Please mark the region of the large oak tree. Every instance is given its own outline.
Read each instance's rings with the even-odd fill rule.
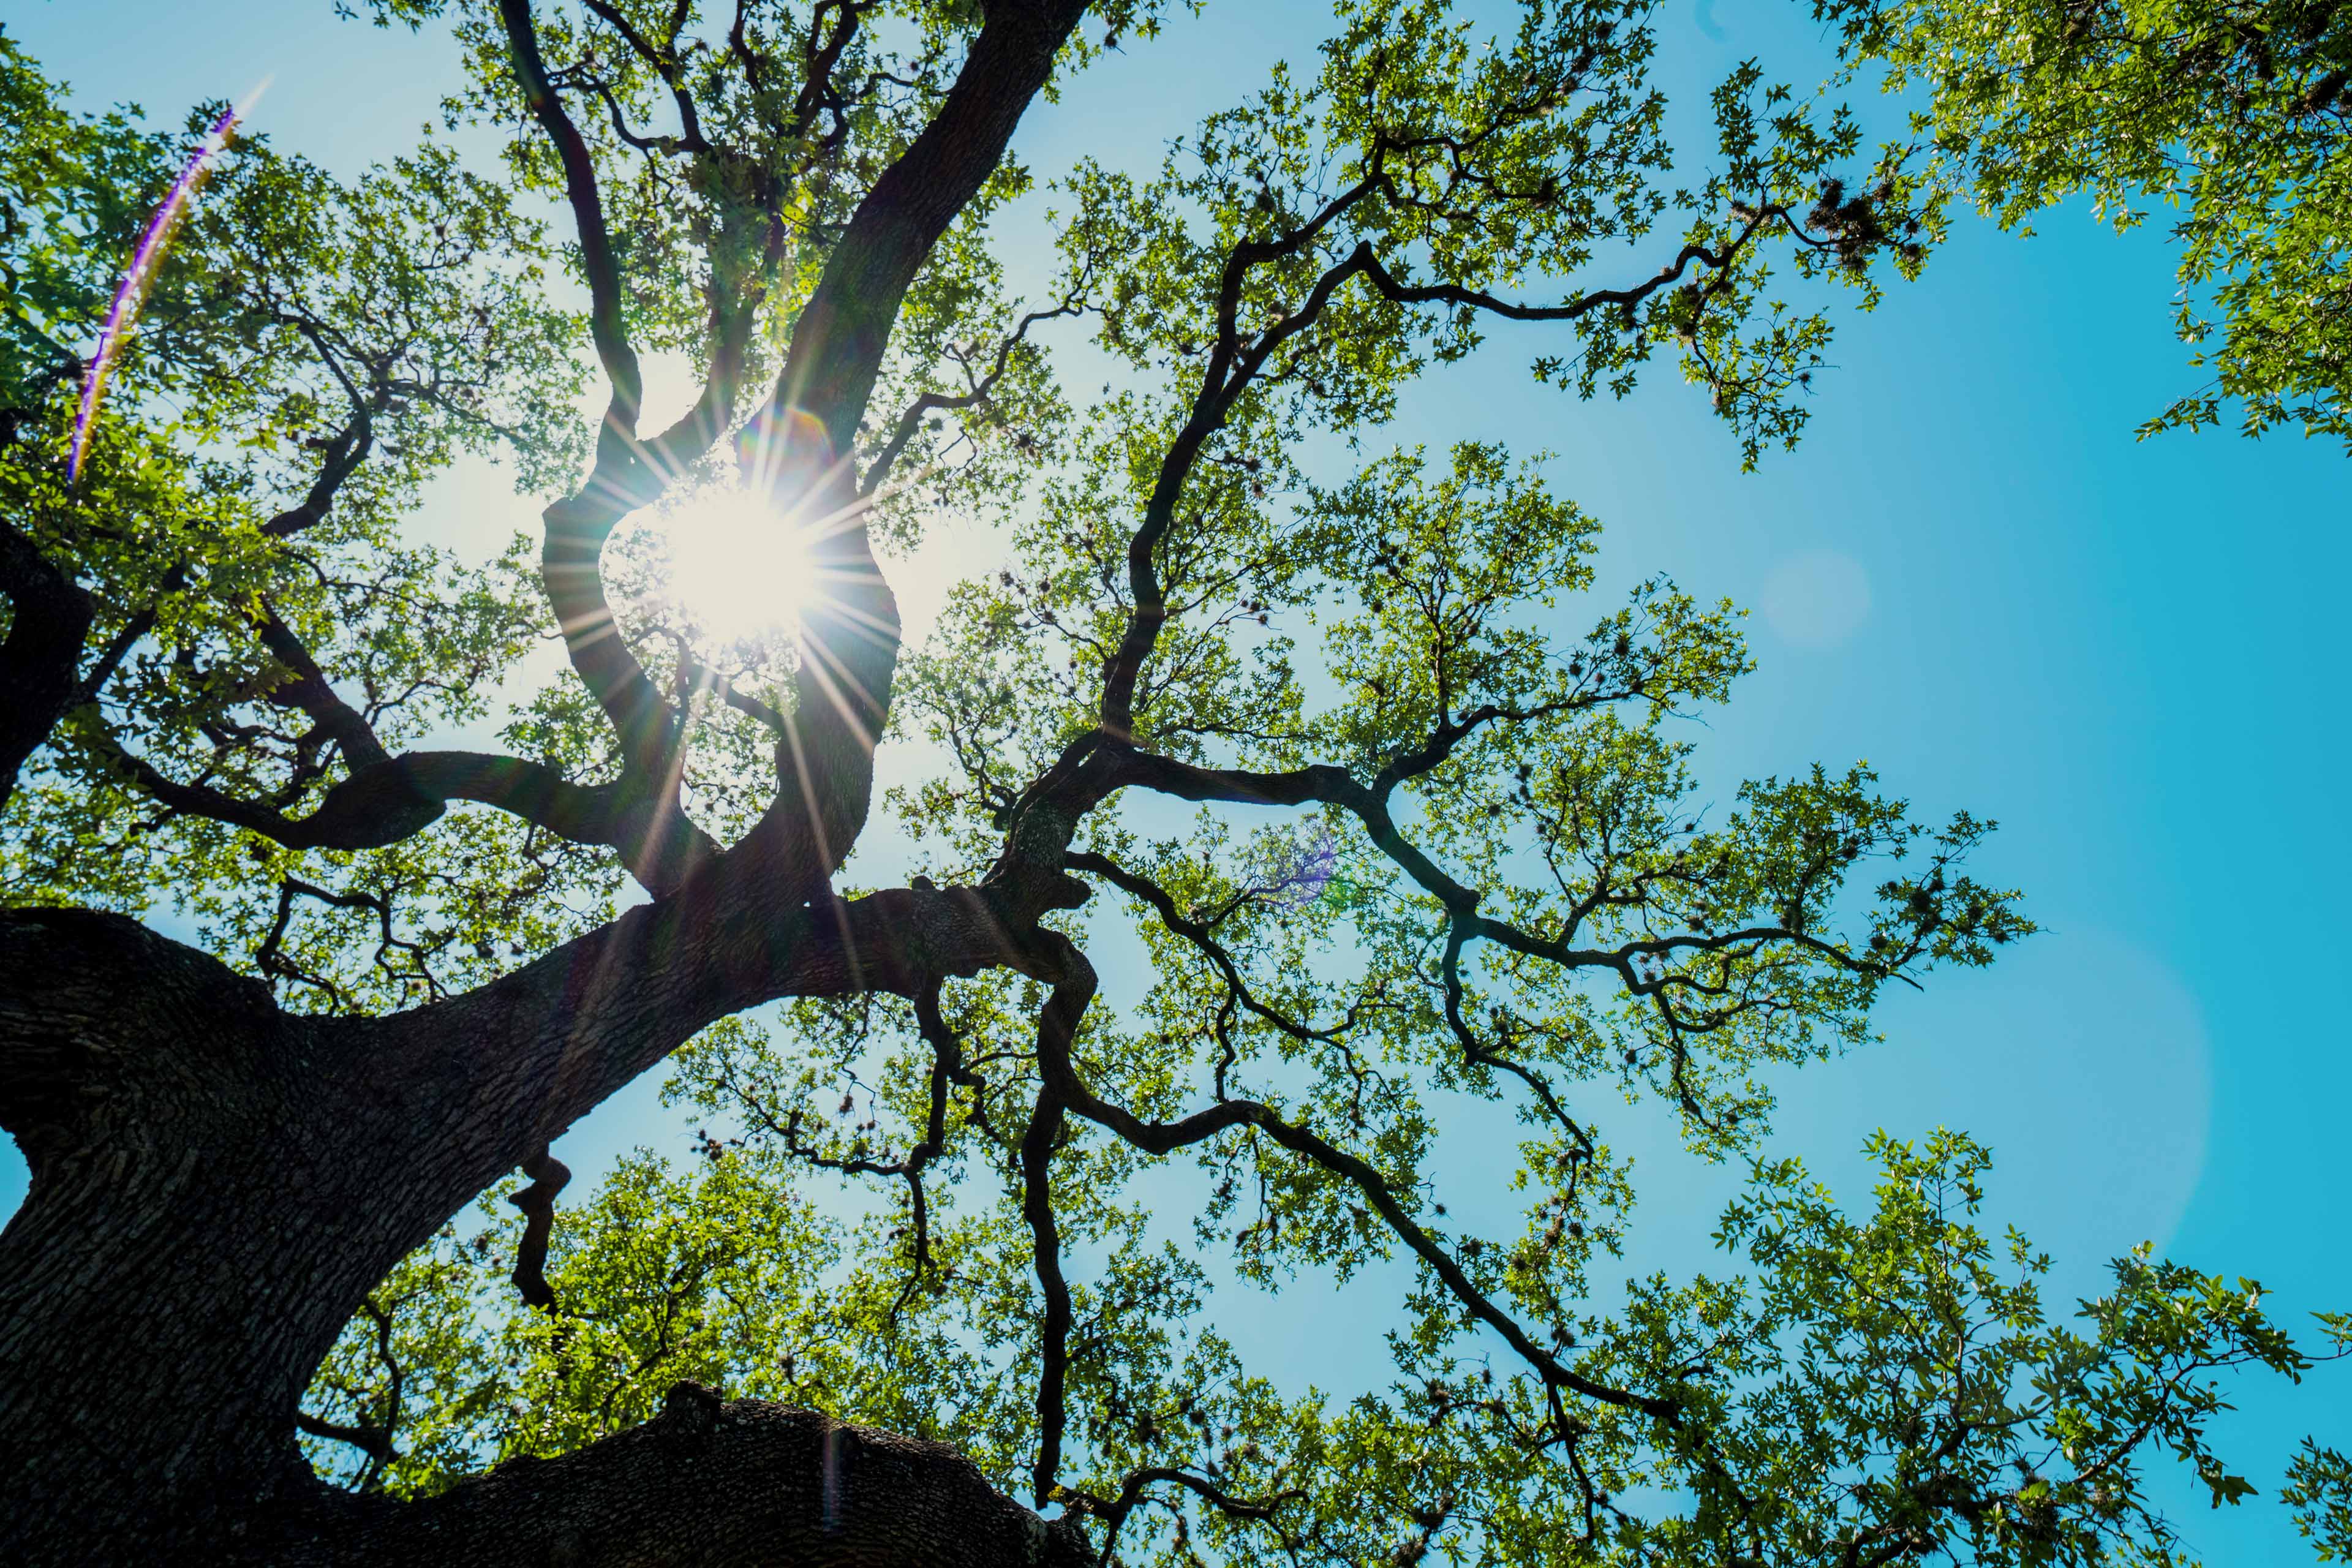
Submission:
[[[0,1243],[0,1553],[11,1560],[647,1563],[1168,1561],[1689,1563],[2074,1562],[2168,1546],[2142,1463],[2168,1449],[2226,1501],[2246,1489],[2205,1443],[2222,1368],[2307,1364],[2245,1286],[2134,1256],[2077,1327],[2048,1321],[2032,1254],[1975,1228],[1979,1151],[1957,1136],[1884,1145],[1875,1207],[1848,1220],[1790,1163],[1765,1162],[1718,1231],[1753,1276],[1595,1294],[1633,1194],[1594,1104],[1654,1098],[1705,1153],[1756,1151],[1778,1071],[1865,1039],[1876,994],[2027,933],[2011,895],[1967,871],[1989,824],[1918,821],[1864,768],[1755,781],[1702,810],[1684,719],[1748,668],[1734,615],[1658,581],[1582,617],[1596,527],[1529,462],[1486,445],[1366,453],[1408,384],[1508,321],[1546,333],[1538,380],[1590,397],[1665,359],[1710,398],[1748,460],[1797,437],[1833,289],[1918,270],[1937,226],[1904,156],[1745,66],[1714,92],[1704,176],[1675,184],[1643,5],[1545,0],[1474,25],[1433,0],[1348,0],[1325,47],[1172,142],[1157,170],[1081,164],[1055,181],[1057,275],[1011,299],[991,238],[1036,201],[1009,145],[1033,100],[1164,18],[1127,0],[379,3],[380,21],[444,29],[470,68],[449,116],[480,168],[436,138],[348,184],[257,139],[232,142],[174,235],[100,405],[82,396],[121,274],[195,135],[67,112],[37,68],[1,39],[0,780],[0,1113],[33,1178]],[[1213,1286],[1309,1268],[1395,1290],[1392,1382],[1339,1402],[1245,1364],[1207,1311]],[[710,1128],[699,1163],[633,1159],[583,1200],[548,1151],[558,1133],[675,1052],[675,1088]],[[430,479],[468,452],[499,455],[545,504],[541,532],[492,561],[432,545]],[[891,575],[960,513],[994,524],[1003,566],[960,587],[926,647],[903,650]],[[1518,1112],[1517,1197],[1441,1191],[1437,1121],[1482,1099]],[[699,514],[748,500],[757,516],[715,589],[680,568]],[[1048,341],[1110,367],[1101,396],[1076,401],[1050,371]],[[648,410],[653,354],[698,381],[683,410]]]

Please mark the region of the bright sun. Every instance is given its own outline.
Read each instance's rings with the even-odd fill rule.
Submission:
[[[727,641],[754,640],[793,627],[813,584],[814,571],[807,551],[806,531],[798,519],[779,512],[764,493],[754,488],[731,485],[701,494],[669,516],[666,529],[672,568],[672,591],[681,605],[710,635]]]

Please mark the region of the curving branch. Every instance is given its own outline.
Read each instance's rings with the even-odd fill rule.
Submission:
[[[368,721],[337,694],[308,648],[265,600],[257,618],[257,634],[264,646],[295,678],[267,694],[271,703],[300,709],[339,747],[348,768],[353,772],[386,763],[391,760]]]
[[[290,538],[323,521],[341,487],[364,465],[373,450],[374,420],[389,408],[393,391],[381,369],[370,378],[370,389],[364,396],[317,321],[299,314],[287,314],[283,320],[307,341],[351,404],[351,416],[337,433],[324,440],[321,468],[299,503],[276,514],[262,525],[262,533],[272,538]]]
[[[1055,1500],[1062,1489],[1058,1479],[1062,1444],[1066,1424],[1066,1387],[1069,1363],[1068,1341],[1073,1321],[1071,1292],[1062,1269],[1060,1238],[1050,1190],[1050,1158],[1065,1125],[1065,1103],[1050,1085],[1040,1093],[1020,1148],[1024,1216],[1032,1230],[1034,1266],[1043,1302],[1039,1321],[1039,1379],[1035,1403],[1038,1420],[1037,1451],[1032,1468],[1034,1499],[1041,1505]]]
[[[1677,283],[1694,264],[1707,267],[1720,279],[1767,228],[1780,225],[1807,244],[1831,245],[1805,234],[1786,207],[1776,204],[1741,209],[1741,227],[1718,247],[1689,243],[1651,279],[1625,288],[1594,289],[1556,304],[1527,304],[1454,284],[1412,285],[1401,281],[1364,239],[1319,274],[1296,310],[1280,313],[1255,338],[1244,333],[1237,320],[1244,289],[1253,270],[1305,254],[1350,211],[1372,196],[1395,192],[1386,158],[1419,143],[1376,138],[1365,174],[1297,227],[1267,239],[1244,239],[1229,251],[1220,277],[1215,310],[1215,334],[1187,420],[1171,440],[1128,551],[1130,609],[1118,649],[1106,665],[1099,721],[1108,736],[1132,740],[1137,684],[1171,613],[1159,574],[1158,553],[1176,519],[1179,501],[1202,453],[1276,351],[1317,324],[1345,286],[1358,278],[1382,298],[1400,305],[1448,304],[1519,321],[1570,321],[1606,309],[1629,312],[1649,297]]]
[[[1535,1095],[1551,1121],[1568,1134],[1589,1159],[1596,1148],[1586,1128],[1566,1111],[1549,1080],[1541,1074],[1488,1047],[1468,1025],[1462,1013],[1464,988],[1460,969],[1461,955],[1471,931],[1467,923],[1458,918],[1448,921],[1446,941],[1441,963],[1444,1017],[1463,1050],[1465,1060],[1475,1066],[1506,1072],[1519,1079]]]
[[[1236,1498],[1206,1478],[1177,1467],[1148,1467],[1135,1470],[1124,1478],[1116,1499],[1086,1498],[1087,1510],[1106,1522],[1105,1538],[1096,1556],[1098,1565],[1113,1563],[1116,1542],[1126,1521],[1139,1504],[1148,1500],[1150,1487],[1171,1483],[1191,1491],[1232,1518],[1253,1521],[1269,1521],[1284,1502],[1306,1496],[1299,1489],[1290,1489],[1256,1500]]]
[[[0,593],[7,598],[11,616],[6,636],[0,642],[0,687],[8,696],[0,705],[0,806],[13,795],[21,769],[79,698],[80,657],[95,616],[90,595],[11,522],[0,518]]]
[[[878,491],[901,455],[930,415],[983,405],[1008,368],[1013,353],[1024,342],[1031,328],[1044,321],[1081,314],[1085,307],[1079,302],[1085,281],[1083,278],[1066,291],[1062,303],[1052,309],[1028,312],[1023,316],[1012,332],[1001,340],[992,363],[985,373],[974,377],[967,365],[967,390],[958,395],[925,392],[900,416],[881,453],[877,457],[859,483],[860,496],[871,497]]]
[[[388,847],[418,834],[440,817],[451,802],[468,801],[495,806],[570,842],[609,847],[650,891],[667,894],[720,852],[701,828],[628,779],[593,785],[574,784],[547,763],[507,756],[463,752],[409,752],[370,763],[331,787],[310,814],[298,818],[208,784],[177,782],[121,744],[93,711],[86,709],[80,736],[92,753],[131,785],[172,811],[235,826],[292,849],[356,850]]]
[[[650,68],[669,90],[680,119],[681,136],[663,139],[666,153],[701,153],[710,149],[702,133],[698,109],[683,79],[677,40],[687,18],[687,5],[680,5],[671,17],[667,38],[657,41],[646,36],[631,24],[624,13],[606,0],[583,0],[587,9],[618,32],[631,49]],[[616,106],[614,111],[616,124],[620,116]]]
[[[979,1090],[984,1089],[983,1080],[963,1062],[961,1042],[940,1011],[940,984],[936,978],[922,983],[912,998],[919,1034],[933,1048],[934,1059],[929,1077],[929,1099],[924,1137],[908,1153],[900,1172],[908,1183],[915,1268],[906,1290],[909,1293],[932,1267],[929,1247],[928,1198],[921,1176],[926,1166],[946,1152],[946,1116],[950,1084]]]
[[[1231,952],[1217,941],[1209,924],[1186,915],[1168,890],[1150,879],[1120,866],[1105,856],[1088,851],[1075,851],[1064,856],[1064,865],[1074,872],[1102,878],[1154,910],[1166,929],[1195,947],[1216,970],[1232,1002],[1279,1032],[1300,1043],[1337,1047],[1347,1058],[1351,1074],[1360,1082],[1365,1075],[1344,1043],[1366,1005],[1354,1004],[1333,1027],[1320,1028],[1303,1023],[1260,1000],[1250,988]]]
[[[294,1421],[299,1430],[310,1436],[345,1444],[358,1449],[368,1458],[371,1468],[381,1468],[396,1457],[390,1433],[381,1427],[341,1424],[327,1420],[306,1410],[297,1409]]]
[[[557,1197],[572,1177],[568,1166],[554,1157],[545,1145],[521,1163],[522,1173],[531,1178],[530,1184],[509,1195],[508,1202],[525,1215],[525,1226],[510,1278],[527,1304],[552,1315],[559,1311],[558,1298],[544,1274]]]
[[[1681,1418],[1679,1402],[1615,1388],[1583,1376],[1540,1346],[1470,1278],[1455,1259],[1418,1224],[1378,1169],[1256,1100],[1225,1100],[1171,1123],[1149,1122],[1094,1093],[1080,1078],[1070,1050],[1077,1016],[1094,993],[1094,973],[1087,958],[1069,940],[1047,930],[1039,933],[1035,948],[1060,971],[1038,1028],[1041,1107],[1051,1104],[1056,1121],[1064,1111],[1095,1122],[1141,1151],[1163,1155],[1238,1129],[1252,1129],[1353,1185],[1400,1239],[1426,1265],[1469,1315],[1496,1332],[1536,1372],[1548,1389],[1566,1391],[1673,1424]],[[1045,1268],[1042,1227],[1039,1268],[1042,1280]],[[1058,1401],[1058,1380],[1051,1384]]]
[[[940,239],[998,167],[1021,114],[1047,80],[1061,46],[1086,10],[1084,0],[992,6],[939,110],[860,203],[797,320],[785,363],[758,433],[783,445],[787,460],[772,471],[780,509],[813,516],[812,565],[827,589],[803,615],[792,735],[778,752],[779,796],[740,848],[793,885],[815,885],[841,865],[866,822],[873,794],[873,752],[889,708],[901,635],[898,604],[872,552],[863,516],[867,504],[844,456],[854,451],[885,350],[908,287]]]
[[[1383,795],[1340,767],[1323,763],[1276,773],[1201,767],[1163,756],[1129,750],[1123,753],[1120,780],[1186,800],[1251,805],[1329,804],[1353,815],[1378,848],[1443,907],[1466,936],[1489,941],[1509,951],[1570,967],[1605,969],[1618,975],[1630,993],[1646,997],[1687,981],[1643,973],[1648,962],[1678,952],[1734,951],[1772,942],[1799,947],[1842,969],[1876,980],[1894,977],[1900,967],[1925,953],[1937,917],[1930,914],[1893,961],[1880,957],[1864,958],[1791,923],[1756,925],[1716,932],[1687,932],[1633,940],[1616,947],[1572,946],[1572,925],[1549,938],[1479,912],[1480,893],[1454,879],[1402,834]]]
[[[984,1080],[963,1062],[961,1042],[940,1012],[940,980],[931,976],[919,980],[911,994],[919,1033],[934,1053],[928,1078],[929,1101],[924,1128],[902,1159],[868,1158],[862,1139],[846,1154],[834,1153],[804,1135],[805,1113],[797,1106],[781,1121],[769,1107],[722,1070],[720,1081],[735,1097],[747,1124],[773,1137],[782,1151],[811,1168],[852,1175],[903,1179],[908,1186],[913,1268],[895,1306],[903,1306],[934,1269],[929,1248],[929,1196],[923,1175],[930,1163],[944,1153],[947,1143],[947,1117],[950,1085],[985,1089]]]
[[[1073,1320],[1071,1295],[1062,1270],[1059,1231],[1051,1193],[1051,1158],[1063,1135],[1069,1101],[1062,1074],[1042,1069],[1040,1092],[1019,1151],[1023,1179],[1023,1214],[1033,1233],[1034,1269],[1045,1305],[1039,1321],[1040,1365],[1036,1406],[1039,1423],[1038,1449],[1033,1464],[1033,1491],[1040,1505],[1056,1500],[1062,1490],[1058,1477],[1066,1417],[1066,1387],[1069,1363],[1068,1340]],[[1037,1022],[1039,1063],[1067,1062],[1078,1026],[1096,989],[1093,971],[1066,942],[1054,933],[1040,931],[1032,950],[1057,966],[1057,976]]]
[[[394,1312],[400,1302],[383,1303],[373,1295],[362,1302],[361,1312],[374,1325],[374,1352],[385,1376],[382,1403],[383,1414],[381,1425],[362,1421],[347,1424],[329,1421],[298,1406],[294,1417],[297,1429],[314,1437],[345,1444],[360,1450],[368,1461],[352,1482],[354,1491],[370,1491],[379,1485],[384,1473],[398,1457],[394,1441],[402,1413],[406,1373],[394,1351]]]
[[[401,939],[394,933],[393,901],[386,896],[363,890],[336,891],[294,877],[281,881],[274,922],[255,953],[256,967],[266,975],[295,981],[324,991],[339,1009],[347,1005],[348,997],[330,978],[313,973],[285,955],[282,946],[298,899],[308,899],[336,909],[367,911],[374,916],[379,936],[374,963],[379,969],[404,981],[421,979],[428,994],[436,998],[445,994],[426,963],[419,944]],[[409,955],[404,968],[393,963],[395,950]]]
[[[553,145],[562,172],[590,294],[590,334],[613,393],[599,443],[600,468],[608,443],[624,445],[634,435],[643,398],[642,371],[623,319],[623,289],[590,145],[562,104],[542,55],[530,0],[499,0],[499,13],[519,86],[527,108]]]
[[[866,17],[879,7],[873,0],[820,0],[810,10],[806,33],[803,37],[803,79],[789,114],[782,123],[785,136],[796,139],[811,137],[819,114],[831,114],[834,123],[817,142],[827,150],[840,145],[848,136],[846,111],[857,94],[845,92],[835,84],[834,76]],[[826,28],[827,13],[832,13],[832,26]]]
[[[373,1350],[386,1378],[383,1392],[381,1425],[330,1423],[297,1407],[296,1426],[315,1436],[342,1442],[360,1448],[370,1461],[356,1479],[354,1489],[364,1491],[376,1487],[398,1454],[394,1442],[402,1414],[406,1371],[394,1351],[395,1313],[400,1302],[383,1302],[372,1296],[362,1303],[362,1313],[375,1326]]]

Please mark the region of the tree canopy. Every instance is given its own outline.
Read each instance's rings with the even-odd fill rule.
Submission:
[[[2252,435],[2286,425],[2352,441],[2352,11],[2333,0],[2047,0],[1995,7],[1940,0],[1820,0],[1814,13],[1835,23],[1850,57],[1885,67],[1885,86],[1926,100],[1910,123],[1931,178],[2011,228],[2029,228],[2041,212],[2069,198],[2087,196],[2097,217],[2127,230],[2168,209],[2179,255],[2175,330],[2210,380],[2155,413],[2145,431],[2215,425],[2231,404]]]
[[[1529,0],[1498,19],[1426,0],[1342,0],[1326,44],[1170,142],[1158,166],[1033,171],[1006,151],[1024,107],[1097,56],[1179,24],[1152,5],[377,0],[380,24],[445,28],[469,67],[444,132],[349,183],[255,135],[233,136],[173,235],[93,420],[81,395],[129,254],[222,104],[161,132],[129,112],[87,117],[2,37],[0,642],[0,1111],[35,1184],[0,1252],[0,1454],[33,1479],[11,1543],[36,1563],[173,1538],[278,1562],[596,1559],[597,1551],[762,1563],[779,1549],[750,1498],[687,1482],[792,1439],[765,1400],[837,1420],[803,1468],[808,1560],[857,1560],[856,1510],[980,1521],[907,1438],[949,1444],[1020,1510],[985,1515],[942,1560],[1013,1561],[1001,1541],[1104,1562],[1826,1563],[2179,1562],[2151,1475],[2170,1456],[2221,1505],[2252,1489],[2209,1439],[2235,1368],[2299,1375],[2352,1333],[2339,1316],[2298,1338],[2267,1318],[2262,1289],[2135,1253],[2075,1315],[2042,1300],[2045,1258],[1979,1221],[1985,1152],[1959,1133],[1874,1143],[1879,1188],[1852,1214],[1767,1142],[1776,1083],[1871,1038],[1876,997],[2033,931],[1967,810],[1917,811],[1859,763],[1701,792],[1698,725],[1751,667],[1736,612],[1657,578],[1593,604],[1599,522],[1555,489],[1540,454],[1388,439],[1404,389],[1507,321],[1549,332],[1532,376],[1566,405],[1665,368],[1707,399],[1744,463],[1798,440],[1836,311],[1920,270],[1942,228],[1942,172],[1751,61],[1714,88],[1702,145],[1675,149],[1646,5]],[[1607,1121],[1627,1100],[1664,1106],[1691,1149],[1751,1167],[1711,1277],[1615,1280],[1636,1192]],[[1238,1352],[1220,1310],[1307,1272],[1395,1293],[1381,1384],[1304,1389]],[[700,1154],[635,1156],[582,1194],[547,1147],[572,1121],[663,1061]],[[497,455],[545,506],[541,535],[472,554],[419,539],[429,479],[466,453]],[[962,518],[1002,547],[908,649],[890,577]],[[1483,1100],[1518,1119],[1508,1190],[1476,1192],[1437,1156],[1442,1129]],[[2341,1550],[2345,1461],[2310,1447],[2291,1500]],[[1013,286],[996,247],[1044,193],[1057,269]],[[833,1480],[841,1431],[898,1478],[853,1507]],[[195,1413],[158,1417],[110,1385],[169,1366]],[[692,372],[690,407],[648,409],[651,355]],[[685,559],[719,517],[749,515],[711,578]],[[288,1477],[298,1442],[345,1500]],[[170,910],[201,952],[133,923]],[[1108,367],[1092,396],[1055,359]]]

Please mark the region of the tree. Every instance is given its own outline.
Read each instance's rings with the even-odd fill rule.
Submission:
[[[2119,231],[2142,225],[2158,205],[2180,213],[2171,233],[2180,250],[2176,330],[2211,380],[2152,417],[2142,432],[2217,424],[2225,402],[2240,404],[2249,435],[2288,424],[2352,440],[2352,11],[2332,0],[2052,0],[1998,9],[1937,0],[1821,0],[1815,15],[1835,21],[1851,60],[1884,63],[1888,90],[1919,89],[1926,100],[1912,127],[1937,167],[1921,173],[2011,228],[2027,228],[2044,208],[2080,195]]]
[[[2170,1547],[2140,1466],[2162,1444],[2231,1502],[2247,1490],[2204,1439],[2225,1368],[2310,1364],[2240,1285],[2135,1256],[2078,1331],[2045,1321],[2022,1241],[1999,1250],[1971,1223],[1983,1153],[1958,1136],[1883,1145],[1875,1210],[1849,1221],[1790,1163],[1764,1162],[1719,1232],[1753,1279],[1639,1282],[1615,1312],[1594,1295],[1633,1194],[1578,1088],[1660,1098],[1703,1152],[1751,1155],[1769,1113],[1764,1074],[1864,1040],[1876,993],[2028,933],[2013,895],[1967,871],[1990,823],[1922,824],[1864,768],[1752,781],[1706,826],[1678,721],[1748,668],[1734,615],[1654,580],[1570,636],[1559,601],[1590,587],[1596,524],[1496,447],[1353,458],[1421,369],[1472,353],[1496,319],[1549,326],[1545,383],[1620,394],[1662,352],[1706,391],[1749,460],[1796,437],[1828,328],[1822,289],[1917,270],[1935,227],[1920,184],[1844,114],[1738,71],[1714,93],[1714,175],[1675,189],[1642,6],[1534,2],[1492,38],[1431,3],[1344,4],[1324,53],[1177,141],[1156,174],[1084,164],[1061,180],[1052,297],[1009,301],[989,231],[1031,181],[1006,149],[1030,100],[1161,17],[1122,0],[929,7],[380,3],[382,23],[448,26],[473,74],[450,116],[510,135],[494,178],[435,138],[352,186],[248,136],[214,158],[91,417],[88,361],[148,216],[193,169],[186,138],[64,112],[33,63],[7,49],[4,517],[6,908],[0,911],[0,1113],[34,1176],[0,1243],[0,1455],[12,1561],[826,1563],[1237,1559],[1896,1563],[1954,1549],[2024,1563]],[[1213,1254],[1245,1279],[1396,1272],[1395,1384],[1339,1406],[1268,1381],[1202,1320]],[[640,1158],[560,1213],[556,1134],[672,1053],[710,1131],[698,1169]],[[483,565],[403,535],[429,477],[467,449],[502,454],[546,505],[542,535]],[[1520,1113],[1522,1215],[1450,1216],[1429,1159],[1439,1106],[1485,1100]],[[889,566],[952,510],[1000,521],[1008,564],[960,588],[934,640],[903,657]],[[690,508],[732,493],[758,520],[729,571],[781,626],[731,629],[678,571]],[[880,783],[919,873],[861,889],[883,742],[929,738],[943,765]],[[1042,346],[1055,322],[1085,325],[1118,379],[1073,408]],[[648,417],[644,354],[689,363],[701,390],[675,421]],[[168,903],[200,946],[139,922]],[[573,418],[591,359],[603,416]]]

